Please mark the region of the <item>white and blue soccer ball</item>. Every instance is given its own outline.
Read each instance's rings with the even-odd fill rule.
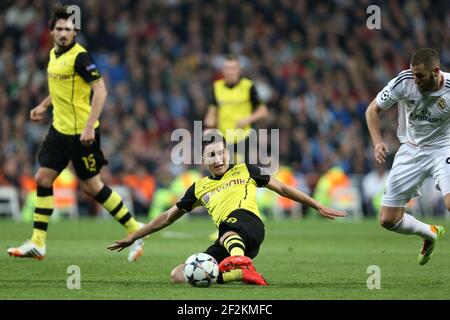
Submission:
[[[188,257],[186,261],[183,269],[183,273],[185,278],[188,283],[195,287],[208,287],[212,284],[216,282],[219,274],[219,269],[217,261],[210,255],[205,253],[197,253]]]

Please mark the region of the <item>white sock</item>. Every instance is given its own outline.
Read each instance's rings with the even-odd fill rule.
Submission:
[[[390,230],[401,234],[410,235],[412,234],[417,235],[427,240],[432,240],[436,239],[437,235],[433,230],[431,225],[422,222],[418,220],[409,214],[405,213],[402,219]]]

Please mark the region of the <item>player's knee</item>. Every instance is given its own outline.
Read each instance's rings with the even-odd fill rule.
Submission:
[[[227,231],[220,239],[220,241],[219,239],[221,245],[223,246],[223,244],[225,240],[226,239],[230,236],[235,235],[239,235],[236,232],[232,231]]]
[[[91,186],[87,183],[80,182],[80,189],[85,193],[91,196],[95,196],[95,194],[93,194]]]
[[[181,264],[173,269],[170,276],[171,278],[171,282],[174,283],[184,283],[186,282],[183,274],[183,270],[184,264]]]
[[[84,181],[82,181],[80,183],[80,189],[87,194],[93,197],[95,197],[100,191],[103,186],[103,184],[99,181],[92,179]]]
[[[52,187],[54,180],[54,178],[39,171],[35,174],[34,178],[37,185],[43,187],[48,188]]]
[[[392,217],[382,213],[380,215],[380,222],[381,226],[388,230],[393,228],[394,227],[396,223]]]

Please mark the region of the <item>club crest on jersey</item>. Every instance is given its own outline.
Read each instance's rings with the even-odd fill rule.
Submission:
[[[446,106],[445,99],[443,98],[439,98],[437,101],[437,105],[440,110],[444,110]]]

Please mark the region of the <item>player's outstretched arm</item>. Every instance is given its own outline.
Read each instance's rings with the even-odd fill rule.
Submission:
[[[146,236],[156,232],[170,225],[182,216],[185,213],[176,206],[173,206],[161,215],[154,219],[150,222],[137,231],[131,234],[127,237],[121,240],[115,241],[115,243],[107,247],[108,249],[121,251],[125,248],[129,246],[138,239]]]
[[[386,156],[388,152],[387,147],[383,140],[381,135],[379,113],[383,110],[377,106],[377,103],[375,98],[369,105],[365,113],[367,124],[369,131],[374,147],[374,156],[377,162],[381,164],[385,162]]]
[[[337,217],[344,217],[348,215],[345,212],[326,207],[319,202],[312,198],[306,194],[272,177],[270,177],[269,183],[265,186],[269,189],[277,193],[282,196],[290,199],[307,205],[317,210],[321,216],[331,219],[335,219]]]

